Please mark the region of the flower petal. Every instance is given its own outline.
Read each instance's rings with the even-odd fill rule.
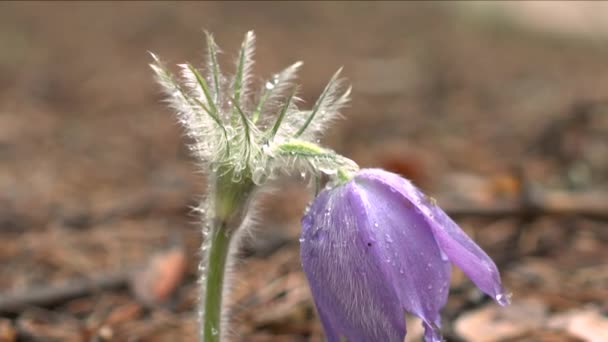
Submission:
[[[307,276],[317,309],[329,341],[339,341],[343,336],[349,341],[403,341],[405,334],[405,316],[391,282],[382,271],[384,260],[379,260],[367,245],[371,240],[367,230],[368,214],[361,206],[361,196],[354,184],[350,182],[342,186],[322,192],[315,200],[302,221],[301,250],[302,265]]]
[[[458,227],[458,225],[439,208],[435,206],[430,208],[431,214],[435,224],[431,224],[436,240],[442,250],[454,264],[461,268],[466,275],[475,283],[480,290],[492,297],[501,305],[505,305],[509,304],[509,299],[501,283],[500,275],[496,265],[488,255]]]
[[[373,249],[379,259],[384,261],[381,268],[385,276],[392,285],[404,310],[422,318],[428,335],[427,341],[439,340],[440,311],[447,301],[451,268],[450,263],[442,258],[440,249],[436,242],[425,216],[409,201],[393,188],[375,178],[370,178],[362,175],[355,177],[355,183],[361,190],[364,209],[367,213],[367,229],[376,243]]]
[[[465,273],[482,291],[495,299],[500,305],[508,305],[508,298],[502,286],[499,272],[494,262],[476,243],[467,236],[453,220],[449,218],[445,212],[435,204],[433,200],[425,195],[411,183],[395,174],[377,169],[370,169],[361,172],[360,176],[375,179],[380,182],[384,182],[387,186],[398,190],[401,195],[413,204],[422,212],[432,231],[436,241],[445,255]]]

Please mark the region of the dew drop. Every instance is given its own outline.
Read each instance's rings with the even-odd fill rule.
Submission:
[[[433,288],[433,286],[432,285],[428,285],[427,289],[430,290],[434,289]]]
[[[502,306],[506,306],[510,304],[510,299],[511,295],[510,294],[500,293],[498,294],[497,294],[495,298],[498,303]]]
[[[272,90],[275,86],[276,85],[272,82],[268,81],[267,83],[266,81],[265,88],[268,90]]]
[[[393,241],[390,235],[389,234],[385,234],[386,241],[389,243],[392,243]]]
[[[374,227],[378,228],[378,226],[379,226],[377,222],[375,224],[374,222]]]
[[[305,238],[299,238],[299,242],[302,243],[306,241]]]
[[[402,268],[400,268],[399,272],[400,274],[404,274],[404,269]]]
[[[218,331],[216,328],[212,327],[211,330],[211,332],[213,336],[217,336],[219,332]]]
[[[301,172],[300,175],[302,179],[306,178],[306,172]]]

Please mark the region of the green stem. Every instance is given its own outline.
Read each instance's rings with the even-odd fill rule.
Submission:
[[[205,253],[203,280],[201,285],[202,294],[200,308],[202,312],[201,342],[217,342],[222,340],[222,302],[224,295],[224,284],[229,263],[229,254],[233,238],[246,215],[249,201],[255,186],[248,175],[239,182],[233,182],[234,176],[232,170],[220,167],[217,171],[217,177],[211,180],[210,194],[208,198],[210,211],[208,218],[211,223],[206,238],[204,249]]]
[[[208,254],[206,260],[206,278],[204,284],[205,288],[204,295],[204,323],[202,341],[207,342],[216,342],[220,341],[221,329],[223,289],[226,268],[231,239],[233,235],[232,230],[227,229],[225,221],[219,222],[213,223],[208,236],[210,240]]]

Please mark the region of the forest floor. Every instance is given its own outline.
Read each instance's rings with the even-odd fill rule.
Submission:
[[[608,341],[608,50],[605,39],[531,32],[500,20],[475,19],[446,5],[411,3],[255,3],[0,3],[0,341],[195,341],[198,251],[202,239],[197,217],[191,210],[204,193],[206,183],[186,149],[187,141],[151,76],[149,50],[171,63],[200,62],[204,47],[202,29],[209,29],[225,52],[223,63],[227,70],[245,32],[254,28],[258,37],[256,71],[259,81],[298,59],[305,61],[301,79],[304,100],[310,105],[339,66],[354,86],[353,103],[327,133],[324,143],[366,167],[381,167],[407,176],[433,197],[497,261],[513,304],[503,309],[481,294],[458,269],[453,274],[450,299],[442,314],[447,341]],[[279,191],[263,199],[260,223],[235,267],[230,294],[231,341],[322,341],[323,335],[299,260],[299,220],[310,197],[310,190],[298,178],[282,180]],[[421,326],[409,317],[407,341],[420,340]]]

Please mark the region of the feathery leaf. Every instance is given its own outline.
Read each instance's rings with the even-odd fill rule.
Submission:
[[[207,102],[210,110],[212,111],[214,115],[218,116],[218,110],[216,106],[210,93],[209,87],[204,77],[199,73],[197,69],[190,64],[187,64],[188,69],[191,71],[201,88],[203,92]]]
[[[219,100],[220,90],[220,77],[221,75],[218,61],[217,60],[217,55],[219,52],[219,48],[215,42],[212,34],[207,31],[205,31],[207,46],[207,65],[213,81],[214,99],[216,102]]]
[[[264,108],[264,107],[267,102],[272,103],[275,98],[283,95],[283,94],[292,84],[292,82],[296,77],[297,72],[303,63],[298,61],[274,76],[271,80],[266,82],[264,86],[264,90],[259,103],[252,117],[252,121],[255,123],[258,119]]]
[[[350,93],[348,89],[343,95],[336,99],[337,93],[342,83],[338,78],[343,68],[340,68],[332,77],[313,107],[308,117],[300,129],[296,132],[295,137],[300,137],[309,126],[317,114],[317,113],[321,113],[322,116],[327,115],[330,110],[339,107],[334,104],[340,103],[340,107],[346,98],[347,100]],[[335,113],[329,113],[330,115]]]
[[[296,93],[297,89],[294,89],[292,93],[290,95],[286,100],[275,122],[275,123],[270,132],[270,136],[269,136],[268,140],[272,140],[275,136],[292,102],[292,100]]]
[[[252,124],[247,117],[240,107],[238,103],[234,98],[233,100],[233,105],[240,117],[245,131],[245,138],[247,143],[245,147],[246,149],[245,158],[248,162],[249,160],[251,147],[252,145],[251,136]]]
[[[237,103],[241,103],[241,98],[247,95],[253,65],[253,61],[255,38],[253,31],[249,31],[246,35],[241,47],[237,61],[236,73],[235,74],[233,88],[234,93],[233,98]]]

